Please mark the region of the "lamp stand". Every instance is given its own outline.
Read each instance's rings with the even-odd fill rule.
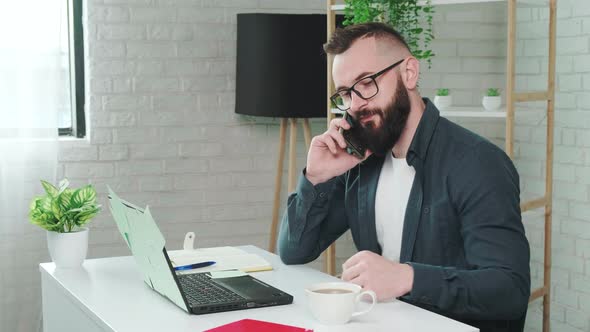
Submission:
[[[287,122],[291,123],[290,124],[289,155],[288,166],[288,193],[295,192],[297,167],[296,164],[297,130],[297,118],[282,118],[280,128],[277,166],[275,180],[274,202],[269,244],[269,252],[276,253],[276,247],[279,216],[279,210],[281,201],[280,197],[281,191],[286,140]],[[328,274],[335,275],[335,246],[331,245],[325,252],[325,269]],[[311,143],[311,132],[308,118],[304,118],[302,124],[306,147],[308,151]]]

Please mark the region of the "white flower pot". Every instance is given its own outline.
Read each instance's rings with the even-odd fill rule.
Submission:
[[[450,95],[446,96],[435,96],[434,99],[434,103],[437,108],[442,111],[443,111],[449,108],[452,104],[452,96]]]
[[[49,252],[53,262],[56,264],[56,267],[65,268],[73,268],[80,267],[87,255],[88,243],[88,228],[82,228],[76,231],[68,233],[62,233],[47,231],[47,240]]]
[[[492,111],[497,110],[500,108],[501,104],[501,96],[484,96],[482,102],[482,104],[485,110]]]

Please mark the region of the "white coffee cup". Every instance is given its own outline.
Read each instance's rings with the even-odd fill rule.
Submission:
[[[306,288],[307,299],[309,308],[314,317],[321,322],[325,324],[345,324],[353,317],[367,313],[373,308],[377,300],[376,294],[371,290],[363,291],[361,287],[355,284],[344,282],[329,282],[325,283],[320,283],[312,285]],[[357,311],[356,308],[361,299],[365,295],[370,296],[372,300],[368,309]]]

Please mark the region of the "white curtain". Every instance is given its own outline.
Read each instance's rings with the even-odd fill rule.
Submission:
[[[66,0],[36,0],[22,1],[0,0],[0,331],[40,331],[41,317],[41,296],[38,263],[48,260],[45,232],[28,222],[28,206],[32,197],[42,192],[39,180],[44,179],[56,183],[57,157],[58,114],[69,102],[69,88],[67,46],[67,18],[64,14],[67,4]]]

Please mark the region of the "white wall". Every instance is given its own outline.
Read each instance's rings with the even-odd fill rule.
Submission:
[[[323,7],[315,1],[300,2],[297,6],[288,1],[103,1],[94,1],[88,8],[90,100],[90,143],[67,144],[62,151],[63,172],[68,178],[82,182],[90,180],[104,193],[107,183],[124,198],[140,204],[150,204],[172,248],[179,246],[186,231],[197,230],[197,244],[203,246],[250,243],[266,246],[272,199],[278,132],[278,120],[258,120],[234,114],[236,34],[236,12],[319,12]],[[128,254],[115,231],[110,214],[106,211],[94,224],[91,255]]]
[[[590,106],[588,97],[590,90],[590,11],[585,0],[558,0],[556,82],[557,86],[555,119],[554,206],[552,234],[552,263],[551,324],[553,331],[590,331],[590,141],[588,130],[590,126]],[[517,85],[524,90],[542,89],[546,76],[547,58],[542,56],[547,47],[547,33],[543,27],[547,24],[548,11],[544,9],[523,9],[519,21],[520,32],[518,50],[525,68],[517,77]],[[519,164],[523,181],[523,195],[538,196],[544,192],[544,140],[545,117],[536,115],[530,117],[528,122],[525,116],[518,121],[516,130],[519,134],[516,138]],[[533,284],[540,285],[542,281],[543,229],[543,217],[538,215],[527,218],[526,224],[532,252],[532,270]],[[541,313],[540,307],[541,301],[535,301],[530,307],[526,328],[531,331],[540,331]],[[536,105],[523,105],[523,108],[538,109]]]
[[[279,121],[273,119],[259,120],[234,114],[236,35],[236,12],[318,13],[324,11],[325,5],[320,1],[218,0],[214,1],[152,0],[88,0],[86,21],[88,50],[87,62],[89,130],[89,140],[64,140],[60,147],[60,176],[67,176],[75,186],[90,182],[95,184],[104,209],[102,214],[91,222],[89,258],[130,254],[112,220],[106,200],[106,184],[110,185],[121,197],[141,205],[149,204],[171,249],[179,249],[185,232],[195,231],[197,246],[254,244],[266,248],[271,216]],[[49,260],[44,232],[28,223],[23,234],[0,234],[0,331],[36,331],[39,325],[40,295],[38,263]],[[312,129],[317,134],[326,120],[316,120]],[[301,143],[300,160],[305,155]]]
[[[171,248],[179,248],[184,232],[196,230],[198,246],[253,244],[266,248],[271,214],[279,121],[272,119],[255,119],[234,114],[236,12],[323,12],[326,4],[319,0],[294,1],[290,0],[88,0],[87,5],[89,108],[89,139],[84,141],[63,141],[60,153],[60,176],[67,176],[75,186],[89,182],[96,184],[105,210],[91,225],[89,258],[129,254],[113,223],[105,201],[106,183],[124,198],[142,205],[149,204]],[[583,0],[569,1],[559,0],[558,87],[556,117],[556,138],[553,297],[552,325],[554,330],[588,331],[590,316],[590,220],[590,149],[590,102],[585,92],[590,88],[590,60],[588,38],[590,15]],[[451,89],[458,105],[479,105],[482,92],[490,85],[504,87],[505,55],[505,7],[501,4],[442,6],[436,14],[434,51],[438,54],[431,69],[425,69],[420,84],[424,96],[433,96],[435,89],[443,86]],[[22,235],[0,234],[0,331],[35,331],[38,325],[37,314],[40,309],[40,288],[37,264],[48,259],[44,233],[29,224]],[[536,115],[518,116],[516,135],[517,160],[524,194],[530,195],[543,190],[541,158],[543,117]],[[543,82],[541,72],[546,65],[540,56],[545,44],[525,34],[518,53],[527,57],[519,61],[518,87],[534,88]],[[542,234],[538,217],[527,217],[527,231],[533,252],[533,276],[536,283],[541,272]],[[504,126],[502,121],[459,120],[462,124],[503,146]],[[519,27],[530,23],[529,30],[536,30],[535,21],[546,16],[543,11],[524,9],[519,11]],[[527,330],[539,332],[541,320],[537,302],[531,305],[527,323]],[[338,265],[355,251],[348,235],[338,242]],[[303,166],[305,156],[301,131],[299,136],[299,167]],[[324,120],[313,120],[313,135],[324,129]]]

